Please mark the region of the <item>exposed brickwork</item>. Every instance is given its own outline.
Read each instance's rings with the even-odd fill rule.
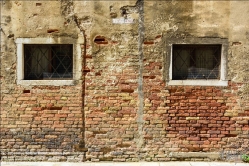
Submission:
[[[138,101],[138,75],[137,56],[130,54],[121,54],[112,59],[104,60],[96,64],[95,59],[108,58],[101,54],[88,55],[85,66],[89,69],[85,74],[84,108],[85,124],[83,131],[85,135],[84,143],[87,150],[85,159],[84,152],[72,152],[77,150],[76,145],[82,141],[81,133],[82,129],[82,83],[75,86],[36,86],[25,88],[17,86],[11,93],[2,94],[1,109],[1,147],[4,160],[15,161],[31,160],[50,161],[69,161],[74,160],[81,161],[85,160],[96,161],[166,161],[179,159],[170,157],[170,152],[209,152],[236,151],[247,147],[248,141],[248,113],[246,101],[236,102],[240,99],[238,93],[243,84],[234,83],[230,82],[228,87],[182,86],[168,86],[163,79],[163,57],[158,58],[156,52],[150,53],[151,45],[144,47],[145,52],[143,78],[144,103],[143,112],[143,134],[139,136],[137,119]],[[86,52],[91,53],[92,48],[89,44]],[[138,141],[142,141],[142,148],[138,147]],[[113,46],[109,45],[101,49],[108,49]],[[38,153],[35,157],[31,155]],[[24,153],[27,157],[23,158]]]
[[[102,90],[97,85],[98,93],[95,103],[103,103],[101,108],[94,108],[99,104],[92,104],[86,108],[92,111],[86,111],[86,132],[87,136],[86,143],[89,149],[86,159],[93,161],[136,161],[140,160],[153,161],[161,161],[176,160],[170,156],[170,152],[217,152],[221,154],[227,151],[237,152],[238,148],[247,147],[248,127],[248,123],[247,110],[243,110],[245,106],[240,105],[236,102],[239,98],[237,94],[242,85],[237,83],[229,83],[229,87],[193,86],[167,86],[163,78],[163,58],[156,58],[157,52],[149,53],[151,46],[145,47],[144,72],[143,80],[144,84],[144,114],[143,133],[142,138],[143,144],[143,148],[138,148],[137,143],[138,134],[136,118],[137,114],[137,102],[130,103],[134,100],[137,101],[137,85],[129,82],[130,78],[138,77],[132,74],[134,70],[130,70],[122,69],[124,73],[119,73],[113,72],[114,77],[113,82],[119,82],[111,86],[106,84]],[[92,97],[95,91],[93,86],[86,96]],[[101,80],[111,77],[110,72],[104,73]],[[128,61],[134,57],[130,56],[125,58]],[[108,66],[101,66],[108,71]],[[123,78],[127,78],[124,86]],[[93,80],[89,74],[89,80]],[[192,158],[186,158],[187,161]],[[90,81],[87,86],[91,85]]]
[[[2,4],[1,49],[1,97],[1,148],[2,161],[135,161],[206,160],[227,160],[230,154],[237,155],[248,152],[249,136],[249,109],[248,58],[248,27],[243,19],[248,17],[247,11],[248,3],[230,2],[166,1],[162,3],[155,1],[111,1],[107,3],[99,1],[74,1],[50,1],[39,3],[28,1],[7,1]],[[18,69],[17,45],[14,41],[18,38],[43,38],[60,43],[70,43],[66,37],[85,40],[74,43],[74,55],[74,62],[80,63],[82,71],[74,70],[80,73],[80,79],[75,79],[73,85],[62,86],[52,85],[26,85],[17,83]],[[170,57],[167,42],[175,39],[179,41],[190,37],[197,38],[204,38],[213,42],[216,38],[226,39],[225,56],[227,62],[225,79],[229,82],[228,86],[168,86],[168,82]],[[127,18],[133,20],[131,24],[123,21]]]
[[[86,160],[97,161],[136,161],[140,160],[153,161],[162,161],[173,160],[167,155],[171,152],[207,152],[220,150],[225,147],[224,139],[239,136],[235,133],[236,129],[232,127],[236,122],[227,114],[227,110],[232,107],[236,107],[236,103],[232,101],[235,96],[237,85],[231,85],[225,88],[215,87],[201,87],[191,86],[181,87],[177,86],[173,87],[166,86],[163,80],[163,58],[155,60],[151,53],[145,56],[144,63],[144,92],[145,96],[144,103],[144,109],[143,148],[138,150],[137,143],[138,134],[137,130],[138,126],[136,120],[138,105],[138,94],[137,85],[138,69],[135,63],[130,63],[127,67],[127,62],[137,61],[137,57],[132,55],[119,55],[112,59],[114,61],[102,61],[97,64],[95,60],[101,59],[103,55],[97,54],[86,60],[86,66],[90,69],[86,76],[85,106],[86,124],[85,129],[86,137],[85,142],[88,149]],[[102,46],[101,49],[107,49],[112,46]],[[88,47],[87,52],[91,52],[92,47]],[[113,64],[118,64],[114,69]],[[97,83],[95,84],[96,80],[102,80]],[[245,124],[245,121],[240,122]]]
[[[138,58],[135,54],[125,53],[112,57],[111,55],[95,54],[93,59],[86,59],[86,66],[92,70],[85,76],[86,81],[85,100],[85,118],[86,123],[85,127],[86,137],[85,143],[89,149],[86,155],[86,160],[97,161],[125,161],[127,157],[132,155],[135,156],[135,146],[134,138],[136,137],[134,131],[137,130],[136,115],[138,95],[137,88],[138,84],[137,83],[138,68],[137,64]],[[100,46],[100,50],[107,50],[114,46],[110,44],[104,46]],[[87,52],[91,53],[92,47],[88,47]],[[99,59],[104,59],[101,61],[97,60]],[[123,150],[127,148],[127,152]],[[137,41],[130,41],[135,43]],[[130,160],[133,160],[131,156]]]
[[[69,156],[74,154],[69,153],[74,151],[74,146],[78,144],[82,138],[81,134],[82,126],[82,116],[81,112],[82,107],[81,86],[67,87],[56,87],[50,86],[46,87],[42,86],[38,86],[29,88],[29,90],[18,87],[11,93],[2,95],[1,106],[1,152],[6,160],[34,160],[45,161],[49,160],[54,161],[64,161],[68,159],[64,156]],[[83,156],[78,160],[83,160]],[[26,158],[22,156],[30,156]],[[52,155],[46,155],[50,153]],[[31,156],[37,156],[35,158]],[[14,156],[17,157],[10,158]]]
[[[158,58],[156,52],[150,53],[151,46],[146,46],[145,50],[143,78],[144,103],[143,112],[143,134],[139,137],[137,120],[138,100],[138,75],[137,56],[130,54],[121,54],[112,59],[105,60],[104,54],[96,54],[87,58],[85,66],[89,69],[85,74],[84,108],[85,114],[84,142],[88,150],[84,159],[84,152],[75,152],[75,147],[82,139],[81,135],[82,127],[82,83],[75,86],[33,86],[28,89],[18,86],[10,93],[2,94],[1,107],[1,146],[4,160],[14,160],[69,161],[74,160],[81,161],[85,160],[96,161],[168,161],[177,159],[170,157],[170,152],[211,152],[234,151],[248,147],[248,113],[246,101],[240,99],[241,103],[237,103],[239,90],[243,84],[239,84],[230,82],[228,87],[180,86],[167,86],[163,78],[163,57]],[[138,148],[138,141],[142,141],[142,148]],[[95,60],[100,58],[104,60],[96,64]],[[89,46],[87,52],[91,53],[93,47]],[[108,45],[101,49],[108,49],[113,46]],[[31,155],[38,153],[35,157]],[[23,158],[24,153],[27,157]]]

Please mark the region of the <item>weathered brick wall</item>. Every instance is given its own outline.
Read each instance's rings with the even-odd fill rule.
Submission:
[[[38,3],[31,1],[5,1],[3,5],[1,44],[1,154],[4,161],[25,161],[29,160],[44,161],[156,161],[183,160],[228,160],[229,156],[248,152],[249,125],[248,80],[247,62],[248,50],[248,38],[247,25],[243,18],[247,18],[247,12],[241,14],[242,8],[249,7],[248,3],[233,2],[195,1],[168,1],[162,2],[146,1],[142,4],[134,1],[50,1],[42,1]],[[83,60],[82,65],[82,78],[78,80],[71,86],[28,86],[16,84],[16,70],[17,63],[15,39],[19,37],[34,38],[38,37],[49,38],[59,38],[65,36],[69,36],[75,39],[82,35],[86,42],[81,47]],[[175,38],[182,39],[187,38],[226,38],[228,43],[226,80],[230,81],[227,87],[205,86],[167,86],[168,63],[166,45],[168,38]],[[114,24],[112,18],[134,18],[134,22],[130,24]],[[29,10],[30,6],[36,10]]]
[[[143,79],[143,114],[142,133],[139,132],[138,113],[139,99],[137,84],[129,82],[130,78],[135,69],[131,70],[124,77],[126,81],[125,88],[127,90],[122,89],[119,83],[113,85],[112,91],[109,90],[109,85],[105,85],[103,89],[98,91],[92,89],[99,89],[99,86],[91,87],[93,79],[86,85],[92,88],[86,95],[92,99],[94,91],[97,97],[95,103],[100,103],[104,102],[103,107],[96,108],[92,106],[87,107],[86,116],[86,145],[89,149],[86,155],[86,160],[97,161],[140,161],[138,160],[153,161],[188,160],[210,160],[225,159],[229,160],[229,155],[238,155],[247,151],[248,139],[248,117],[247,102],[238,95],[241,89],[244,84],[232,82],[226,87],[200,86],[167,86],[163,77],[163,68],[164,60],[162,56],[157,56],[162,52],[158,47],[161,43],[148,42],[144,42]],[[125,59],[124,64],[134,57],[130,56]],[[111,72],[107,72],[107,76],[103,77],[101,80],[108,78]],[[178,156],[176,152],[183,152],[184,156]],[[196,152],[196,154],[189,157],[189,152]],[[210,156],[210,152],[216,152],[214,157]],[[122,86],[123,79],[122,75],[119,79]],[[89,72],[89,77],[94,76],[93,72]],[[112,47],[110,44],[101,47]],[[200,153],[208,153],[203,157]],[[123,101],[121,96],[127,96]],[[160,41],[160,36],[155,38]],[[104,68],[108,71],[108,67],[104,66]],[[116,91],[113,92],[114,86]],[[133,100],[137,101],[132,104]],[[114,72],[115,77],[117,72]],[[138,75],[133,76],[138,78]]]
[[[86,137],[85,142],[88,149],[86,159],[93,161],[126,161],[126,159],[130,157],[129,161],[135,161],[131,158],[135,158],[136,145],[134,139],[136,137],[134,131],[137,130],[136,116],[138,96],[137,86],[138,86],[137,80],[138,70],[137,42],[135,37],[128,33],[123,34],[130,40],[126,41],[120,36],[114,36],[118,34],[111,34],[111,36],[106,38],[107,43],[103,44],[92,43],[92,47],[89,47],[87,51],[92,53],[86,60],[86,67],[90,69],[85,78],[86,82],[85,95],[85,130]],[[125,48],[130,46],[134,47],[130,51]],[[98,49],[98,53],[95,53],[94,49]],[[126,150],[121,150],[125,148]]]
[[[19,87],[13,90],[13,92],[6,94],[2,94],[1,103],[1,152],[4,160],[8,160],[21,161],[25,160],[42,161],[52,160],[57,161],[64,161],[71,158],[79,161],[83,160],[83,154],[80,153],[76,154],[72,153],[82,138],[81,132],[82,130],[82,93],[80,84],[77,86],[72,87],[44,86],[37,86],[25,88]]]

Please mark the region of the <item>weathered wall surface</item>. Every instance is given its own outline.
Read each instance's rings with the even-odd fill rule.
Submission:
[[[16,84],[17,70],[16,38],[34,38],[38,37],[55,38],[57,39],[64,36],[69,36],[77,39],[80,31],[74,22],[70,24],[66,24],[66,17],[62,14],[64,2],[59,2],[53,1],[49,3],[42,1],[37,2],[33,1],[4,1],[1,7],[2,24],[3,23],[1,35],[1,127],[1,154],[11,160],[15,161],[20,160],[45,161],[49,160],[58,161],[64,161],[72,159],[80,161],[83,160],[83,153],[74,153],[74,147],[77,146],[82,138],[82,81],[80,80],[73,86],[28,86]],[[58,33],[50,33],[50,31],[58,31]]]
[[[249,134],[248,129],[249,112],[248,97],[248,35],[247,28],[248,2],[228,1],[93,1],[6,1],[2,3],[1,62],[1,147],[4,160],[54,160],[59,161],[66,160],[83,161],[150,161],[226,159],[220,157],[221,154],[234,153],[247,150]],[[83,36],[85,43],[81,45],[82,50],[82,79],[77,81],[74,86],[28,86],[16,84],[16,38],[32,38],[41,37],[58,39],[66,36],[76,39]],[[186,38],[190,39],[203,38],[207,40],[223,39],[227,41],[228,48],[225,52],[227,61],[226,79],[230,82],[227,87],[205,86],[168,86],[168,51],[166,46],[167,40],[184,42]],[[121,18],[135,19],[133,23],[122,23]],[[119,18],[120,23],[112,23]]]

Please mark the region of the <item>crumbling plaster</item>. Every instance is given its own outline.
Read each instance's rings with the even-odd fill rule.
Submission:
[[[168,111],[170,102],[166,97],[170,96],[165,75],[168,71],[168,63],[166,47],[168,40],[184,43],[190,39],[203,38],[210,41],[227,40],[227,66],[225,80],[238,84],[238,89],[220,89],[223,93],[230,92],[235,96],[228,103],[229,110],[225,113],[232,115],[237,115],[248,108],[247,99],[249,95],[248,82],[248,54],[249,50],[248,43],[249,34],[248,29],[248,16],[249,2],[245,1],[153,1],[148,0],[112,1],[76,1],[72,0],[50,1],[18,1],[1,1],[1,100],[3,100],[5,114],[1,117],[5,118],[6,133],[18,128],[14,119],[20,119],[20,115],[24,116],[34,106],[41,109],[60,108],[71,109],[77,113],[69,117],[73,124],[69,133],[73,130],[73,142],[68,138],[58,146],[65,147],[70,151],[88,148],[89,152],[76,159],[98,161],[97,156],[104,160],[111,160],[116,157],[116,161],[124,161],[118,155],[131,156],[126,160],[137,161],[147,155],[149,161],[159,158],[169,157],[168,150],[177,151],[179,140],[169,142],[176,135],[165,130],[169,127],[166,121],[161,123],[162,114]],[[83,38],[80,54],[82,62],[81,80],[72,86],[27,86],[17,85],[17,47],[15,42],[17,38],[49,38],[58,39],[67,37],[75,39]],[[114,23],[113,19],[125,19],[134,19],[132,23]],[[23,119],[25,124],[30,125],[28,131],[32,129],[32,115]],[[99,36],[105,40],[105,44],[99,44],[94,41]],[[28,146],[22,148],[37,151],[42,147]],[[22,94],[28,88],[36,98],[30,94]],[[7,140],[2,144],[6,147],[12,147]],[[38,95],[48,93],[47,100]],[[28,97],[32,97],[31,104],[27,104]],[[210,149],[215,151],[216,146],[222,146],[216,144]],[[26,95],[27,98],[19,99],[21,95]],[[189,144],[188,140],[184,140],[182,144]],[[223,104],[223,98],[219,96],[222,100],[216,99]],[[35,123],[40,122],[39,116]],[[224,138],[225,141],[233,140]],[[72,116],[77,120],[71,120]],[[234,133],[242,133],[241,130]],[[117,134],[121,138],[116,138]]]

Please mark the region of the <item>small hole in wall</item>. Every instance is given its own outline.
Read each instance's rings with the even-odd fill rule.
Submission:
[[[62,107],[50,107],[49,110],[62,110]]]
[[[43,4],[41,3],[36,3],[36,6],[41,6]]]
[[[111,13],[110,14],[111,19],[112,18],[116,18],[117,17],[117,13],[113,12]]]
[[[154,44],[154,41],[144,41],[144,44],[151,45],[149,44]]]
[[[57,29],[49,29],[48,28],[47,33],[51,33],[55,32],[58,33],[60,31]]]
[[[30,93],[30,90],[23,90],[23,93]]]
[[[108,44],[108,42],[105,38],[104,36],[96,36],[94,40],[95,43],[98,44]]]

